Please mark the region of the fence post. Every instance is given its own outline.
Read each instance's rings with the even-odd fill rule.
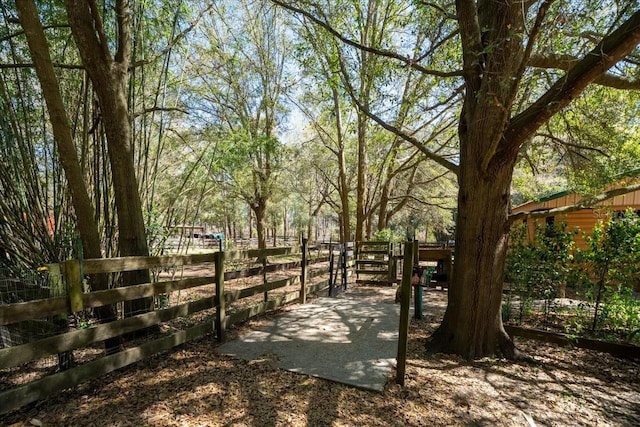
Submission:
[[[267,258],[265,254],[262,259],[262,263],[263,281],[263,285],[267,285],[267,270],[266,272],[267,264]],[[267,302],[268,300],[268,291],[264,291],[264,301]]]
[[[48,280],[51,291],[51,296],[56,297],[66,296],[66,291],[64,287],[64,283],[61,272],[61,264],[50,264],[46,266],[46,270],[48,273]],[[70,368],[74,365],[73,351],[67,351],[58,354],[58,366],[61,372]],[[60,334],[68,332],[69,328],[67,314],[60,314],[55,316],[53,321],[56,328],[56,333]]]
[[[391,242],[389,246],[388,255],[388,281],[390,286],[394,284],[395,283],[396,275],[394,252],[394,244]]]
[[[347,247],[348,245],[346,241],[342,246],[341,255],[341,275],[342,291],[347,290],[347,255],[348,251]]]
[[[396,383],[404,386],[405,377],[408,337],[409,313],[409,309],[411,294],[411,281],[413,269],[414,257],[414,247],[417,246],[417,242],[407,242],[405,248],[403,264],[403,271],[401,285],[401,301],[400,318],[398,342],[397,362],[396,375]]]
[[[74,313],[83,310],[82,291],[82,280],[79,260],[65,260],[64,265],[65,277],[66,281],[70,312]]]
[[[301,279],[300,300],[301,304],[306,304],[307,289],[306,291],[307,273],[307,263],[308,259],[307,257],[308,243],[308,239],[303,237],[302,240],[302,249],[301,272]]]
[[[226,303],[224,289],[224,262],[225,252],[216,252],[214,255],[215,273],[216,295],[218,305],[216,311],[216,324],[215,324],[218,342],[224,342],[226,333],[226,311],[225,313]]]
[[[333,250],[333,246],[330,242],[329,247],[329,296],[333,296],[334,278],[333,280],[334,268],[334,259]]]

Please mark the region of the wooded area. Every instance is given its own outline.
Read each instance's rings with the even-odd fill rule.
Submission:
[[[550,333],[635,343],[640,339],[640,221],[634,192],[640,191],[640,78],[640,2],[633,0],[571,0],[417,2],[412,0],[287,1],[97,0],[17,0],[0,3],[0,314],[3,351],[23,361],[42,350],[19,350],[6,326],[19,321],[22,329],[73,335],[69,343],[91,342],[118,366],[133,353],[122,348],[121,333],[133,341],[164,332],[166,319],[217,309],[217,332],[223,335],[226,318],[243,319],[252,313],[226,315],[225,303],[264,295],[262,308],[290,301],[294,293],[268,303],[267,294],[305,283],[306,263],[301,259],[270,265],[260,251],[285,244],[358,245],[325,254],[333,272],[327,281],[332,294],[344,290],[348,267],[354,267],[356,285],[396,285],[400,242],[420,241],[434,249],[425,259],[417,251],[413,268],[422,269],[447,292],[447,308],[423,345],[428,354],[454,354],[471,361],[489,357],[526,361],[506,329],[516,327],[541,328]],[[166,295],[183,295],[225,280],[247,280],[256,273],[263,281],[218,299],[195,299],[167,307]],[[166,280],[166,274],[201,263],[217,265],[216,273]],[[73,364],[73,344],[56,346],[56,362],[63,370]],[[174,333],[176,342],[215,329],[204,323]],[[261,260],[238,273],[224,272],[216,248],[230,264]],[[279,277],[267,284],[267,277],[297,268],[302,278]],[[291,256],[276,249],[270,256]],[[116,333],[108,324],[125,328]]]

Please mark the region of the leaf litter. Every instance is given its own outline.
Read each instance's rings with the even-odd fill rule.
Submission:
[[[142,426],[405,426],[487,425],[516,426],[627,426],[640,425],[640,363],[616,358],[608,354],[519,339],[516,345],[535,360],[534,364],[487,358],[471,362],[455,356],[440,354],[426,356],[424,349],[428,338],[439,322],[446,299],[445,292],[429,291],[429,303],[425,309],[438,308],[421,320],[411,319],[405,387],[395,384],[393,371],[382,393],[374,393],[274,368],[274,356],[266,353],[260,359],[247,362],[219,354],[215,351],[216,343],[212,337],[192,342],[36,403],[4,416],[0,424],[14,426],[53,425]],[[278,316],[279,310],[228,329],[230,338],[245,333],[272,316]],[[380,300],[394,297],[386,292],[378,296]],[[363,298],[370,298],[376,292],[363,292]]]

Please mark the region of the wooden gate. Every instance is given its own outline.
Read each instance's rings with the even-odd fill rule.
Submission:
[[[358,242],[357,248],[356,265],[357,283],[361,284],[382,285],[389,285],[396,282],[396,277],[395,258],[392,243],[384,241],[372,241],[370,242]]]

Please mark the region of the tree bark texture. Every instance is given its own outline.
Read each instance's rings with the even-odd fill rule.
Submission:
[[[524,15],[526,11],[520,1],[486,2],[456,0],[456,6],[463,52],[465,96],[459,124],[460,154],[458,212],[456,227],[455,269],[449,289],[448,305],[443,321],[427,346],[430,351],[455,353],[471,359],[491,355],[514,357],[517,353],[502,324],[500,309],[509,224],[508,216],[510,185],[517,155],[523,143],[543,124],[570,102],[609,68],[635,48],[640,41],[640,10],[634,14],[617,29],[610,34],[527,109],[511,118],[512,107],[530,50],[524,44]],[[541,23],[550,1],[540,3],[537,22]],[[527,35],[535,39],[535,33]]]
[[[78,157],[70,124],[66,112],[44,32],[33,0],[17,0],[16,4],[21,24],[24,30],[48,111],[59,156],[68,184],[72,202],[76,216],[78,230],[82,243],[84,256],[90,258],[102,258],[101,241],[99,230],[95,218],[95,211],[91,202]],[[96,313],[101,322],[108,322],[116,319],[114,306],[98,306]],[[93,290],[108,290],[108,278],[104,275],[94,275],[89,278]],[[105,348],[108,354],[119,349],[120,340],[116,338],[105,341]]]
[[[358,138],[357,153],[357,177],[356,200],[356,226],[355,237],[356,241],[363,241],[364,237],[365,217],[365,200],[366,188],[367,152],[366,148],[367,138],[367,120],[365,115],[360,111],[358,115],[357,134]]]
[[[130,31],[130,13],[127,0],[117,0],[116,5],[116,14],[118,22],[117,51],[113,57],[110,53],[102,22],[95,2],[82,0],[65,0],[69,23],[84,66],[91,80],[99,102],[103,125],[108,145],[108,152],[113,181],[118,224],[118,248],[120,256],[149,256],[141,201],[136,177],[131,139],[131,131],[127,95],[128,70],[130,63],[131,50]],[[149,282],[150,278],[148,270],[141,270],[123,274],[123,282],[128,285]],[[135,300],[125,311],[129,314],[151,310],[152,299]]]
[[[472,168],[463,168],[460,178],[456,231],[455,268],[449,285],[448,306],[443,321],[428,347],[429,351],[455,353],[470,359],[490,355],[496,355],[511,358],[517,354],[513,343],[504,330],[501,314],[504,266],[509,230],[507,221],[509,202],[511,171],[507,169],[490,179],[478,175]]]
[[[266,223],[265,225],[266,217],[266,199],[260,198],[255,203],[250,206],[256,217],[256,227],[258,243],[258,249],[266,249],[267,244],[266,243],[267,238],[266,235]]]

